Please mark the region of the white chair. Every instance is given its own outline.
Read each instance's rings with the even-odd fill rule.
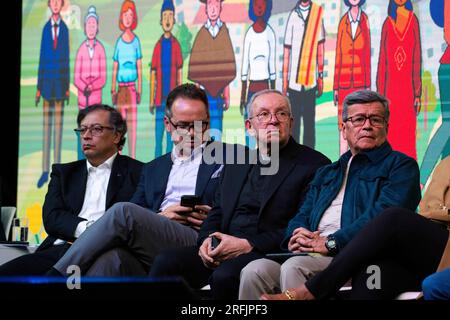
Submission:
[[[8,241],[10,231],[11,229],[12,222],[16,212],[16,207],[1,207],[1,221],[4,228],[5,233],[5,237]]]

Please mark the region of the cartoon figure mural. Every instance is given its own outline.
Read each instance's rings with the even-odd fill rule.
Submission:
[[[340,131],[342,127],[342,119],[343,101],[346,96],[354,91],[362,89],[370,89],[371,85],[371,67],[370,62],[371,47],[369,21],[367,16],[361,7],[366,1],[364,0],[343,0],[349,9],[342,17],[339,24],[337,37],[334,82],[333,86],[334,94],[334,104],[338,106],[338,127]],[[345,153],[348,149],[347,142],[340,133],[340,154]]]
[[[171,90],[182,82],[182,69],[183,63],[181,47],[177,39],[173,36],[172,31],[175,21],[175,9],[172,0],[164,0],[161,9],[161,20],[160,22],[164,32],[154,47],[152,59],[150,67],[150,105],[149,109],[151,114],[154,114],[156,107],[155,130],[155,158],[162,155],[162,144],[164,132],[164,126],[165,104],[168,94]],[[173,144],[170,133],[166,133],[166,152],[171,152]]]
[[[197,34],[192,47],[189,65],[188,78],[193,81],[204,87],[208,95],[208,99],[210,111],[210,128],[222,131],[223,112],[228,109],[230,96],[229,89],[229,83],[236,77],[236,66],[234,53],[228,29],[225,23],[220,18],[223,0],[200,0],[205,6],[207,21],[201,28]],[[212,131],[212,135],[216,140],[220,140],[222,134]]]
[[[106,82],[106,56],[103,44],[97,39],[99,18],[95,6],[90,6],[84,20],[84,27],[86,38],[81,44],[77,52],[75,60],[74,77],[74,84],[78,90],[78,103],[79,109],[83,109],[88,105],[102,103],[102,90]],[[80,141],[78,138],[78,159],[84,159],[84,155],[81,149]]]
[[[388,134],[388,140],[394,150],[401,151],[417,160],[416,145],[416,117],[420,109],[421,85],[421,49],[419,23],[410,0],[390,0],[388,8],[388,16],[383,24],[381,38],[377,77],[377,91],[388,98],[390,102],[390,124]]]
[[[142,53],[139,39],[133,31],[136,29],[138,20],[135,3],[130,0],[125,0],[122,4],[119,19],[119,26],[122,33],[116,43],[113,58],[112,90],[111,91],[113,104],[116,105],[118,110],[127,121],[128,133],[128,143],[129,155],[134,159],[136,155],[137,108],[137,104],[140,104],[142,88]],[[137,89],[136,86],[136,79],[137,81]]]
[[[38,104],[42,95],[43,101],[43,144],[42,167],[42,173],[37,183],[37,187],[41,188],[48,180],[50,165],[50,149],[52,138],[52,129],[54,140],[54,162],[59,163],[61,159],[61,147],[63,123],[63,115],[64,101],[69,101],[69,81],[70,76],[69,65],[69,32],[66,24],[62,19],[60,14],[64,4],[64,0],[48,0],[48,6],[51,12],[51,17],[45,25],[42,33],[37,84],[37,90],[35,98],[36,107]]]
[[[437,130],[430,142],[426,151],[420,168],[421,176],[421,183],[425,185],[434,167],[440,158],[444,158],[450,155],[450,144],[449,140],[450,132],[450,0],[432,0],[430,4],[430,9],[433,19],[437,25],[444,28],[444,39],[447,46],[440,60],[440,65],[438,73],[438,77],[440,92],[440,96],[442,120],[442,124]]]
[[[316,97],[322,96],[323,86],[324,54],[325,31],[323,19],[324,9],[310,0],[300,0],[290,13],[288,18],[284,42],[283,73],[283,93],[288,94],[291,103],[294,120],[293,131],[293,136],[296,141],[300,142],[300,136],[301,122],[303,122],[303,144],[313,148],[315,147],[315,115]]]
[[[247,31],[244,40],[244,46],[241,76],[242,84],[240,104],[240,109],[241,115],[244,115],[244,122],[248,117],[247,109],[245,107],[250,100],[254,93],[268,88],[275,89],[276,70],[275,69],[275,47],[276,43],[275,38],[275,34],[272,28],[268,23],[271,14],[272,4],[272,0],[250,0],[249,5],[249,17],[254,22]],[[253,148],[256,142],[246,133],[246,145]]]

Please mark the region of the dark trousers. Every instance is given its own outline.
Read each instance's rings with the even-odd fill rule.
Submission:
[[[317,299],[328,297],[337,292],[348,280],[352,279],[351,299],[393,299],[399,294],[406,291],[420,291],[423,279],[436,271],[440,261],[450,233],[443,225],[429,220],[411,211],[400,208],[389,208],[365,226],[342,250],[325,270],[306,282],[306,286]],[[380,282],[379,288],[367,285],[377,283],[372,281],[377,272],[372,271],[374,267],[379,268]]]
[[[39,275],[43,275],[52,268],[55,263],[61,258],[70,246],[69,244],[63,244],[54,246],[29,254],[23,255],[0,266],[0,276],[14,276]]]
[[[301,124],[303,120],[303,144],[312,148],[315,148],[315,120],[316,98],[316,88],[311,88],[313,89],[299,91],[288,89],[289,100],[290,101],[294,120],[292,134],[297,143],[301,143],[300,140]]]
[[[211,288],[212,298],[219,300],[236,300],[238,297],[240,273],[243,268],[250,262],[263,257],[264,255],[253,252],[241,255],[233,259],[223,262],[215,269],[210,269],[204,266],[202,261],[198,254],[198,246],[193,246],[165,251],[157,256],[150,271],[150,277],[175,276],[181,276],[194,288],[198,289],[210,283]]]

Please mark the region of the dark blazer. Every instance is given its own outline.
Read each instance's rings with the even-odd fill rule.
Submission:
[[[321,153],[310,148],[296,143],[291,136],[283,156],[280,160],[279,172],[272,176],[259,212],[258,227],[258,232],[256,236],[250,236],[246,239],[254,246],[254,251],[263,253],[280,251],[280,246],[287,224],[297,211],[305,194],[308,185],[318,168],[330,163],[329,159]],[[252,164],[244,164],[226,165],[222,173],[220,185],[215,198],[214,206],[201,228],[197,245],[202,245],[204,239],[212,233],[217,231],[227,234],[242,190],[248,178]]]
[[[68,241],[75,241],[74,235],[77,225],[84,220],[78,216],[82,208],[86,189],[87,177],[86,159],[65,164],[54,164],[52,167],[51,177],[43,208],[43,223],[48,236],[37,250],[42,250],[51,246],[56,239],[60,239]],[[115,203],[130,200],[136,189],[143,164],[142,162],[133,159],[127,156],[117,155],[112,165],[111,174],[107,190],[105,211]]]
[[[53,45],[51,19],[45,24],[42,34],[40,53],[37,87],[40,91],[43,98],[47,100],[61,100],[66,98],[66,93],[69,89],[70,78],[69,53],[69,32],[67,27],[63,20],[60,18],[59,33],[57,40],[57,45],[56,49],[53,49]]]
[[[171,153],[168,153],[155,159],[144,166],[142,172],[138,186],[134,195],[130,201],[136,204],[149,209],[155,212],[158,212],[162,202],[163,202],[168,181],[173,162],[172,163]],[[210,164],[206,163],[203,156],[198,173],[195,190],[195,195],[200,196],[203,204],[212,205],[215,192],[219,184],[220,172],[222,165],[218,162]],[[221,149],[225,154],[227,147],[232,146],[218,142],[213,142],[206,145],[209,147]],[[211,153],[214,157],[215,152]]]

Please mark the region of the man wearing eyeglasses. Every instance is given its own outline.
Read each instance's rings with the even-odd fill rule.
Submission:
[[[258,161],[225,165],[213,208],[201,228],[196,246],[165,251],[156,257],[150,273],[151,277],[166,276],[182,276],[192,287],[200,288],[209,283],[211,287],[211,294],[214,299],[234,299],[238,298],[239,278],[240,271],[248,262],[263,257],[266,253],[278,251],[287,223],[294,215],[314,174],[319,167],[330,163],[329,159],[319,152],[295,142],[291,135],[293,121],[289,99],[277,90],[263,90],[253,95],[249,103],[249,117],[246,121],[246,128],[250,136],[254,136],[257,143],[257,151],[249,151],[249,158],[256,157]]]
[[[388,101],[376,92],[361,90],[350,94],[344,99],[342,119],[343,117],[342,136],[348,143],[350,150],[342,155],[339,160],[330,165],[319,169],[310,185],[304,202],[293,219],[289,223],[282,245],[283,249],[300,255],[291,257],[283,263],[266,258],[251,262],[242,270],[239,299],[259,299],[263,293],[284,292],[276,297],[295,299],[295,291],[289,289],[303,284],[315,274],[326,268],[333,258],[357,233],[362,227],[385,209],[391,207],[403,207],[415,211],[420,199],[419,170],[415,160],[399,152],[393,151],[386,139],[388,130],[389,114]]]
[[[162,249],[193,245],[197,242],[198,230],[210,211],[223,166],[220,161],[215,161],[215,151],[224,152],[226,145],[219,142],[209,141],[208,131],[209,125],[209,112],[206,92],[193,84],[184,84],[175,88],[169,93],[166,104],[164,123],[166,129],[175,145],[171,152],[155,159],[144,166],[137,189],[130,202],[116,204],[100,219],[90,226],[88,231],[81,236],[55,265],[49,275],[66,274],[69,265],[78,265],[82,275],[95,276],[112,276],[147,275],[154,258]],[[198,203],[185,204],[180,201],[183,195],[196,196]],[[207,154],[213,159],[206,159]],[[90,130],[95,133],[95,127]]]
[[[34,254],[25,255],[0,266],[0,275],[41,275],[46,273],[78,238],[115,203],[130,200],[136,190],[143,164],[137,160],[118,154],[125,142],[126,124],[119,112],[109,106],[101,104],[96,104],[80,110],[77,119],[78,128],[74,130],[80,133],[81,146],[86,159],[64,164],[53,164],[51,174],[51,178],[43,207],[43,223],[48,236]]]

